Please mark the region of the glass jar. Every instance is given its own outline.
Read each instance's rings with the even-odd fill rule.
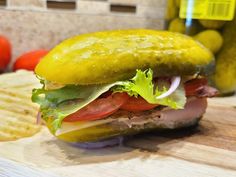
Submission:
[[[216,61],[216,68],[214,74],[210,78],[213,85],[219,89],[222,94],[228,94],[234,92],[236,89],[236,18],[234,18],[235,14],[236,5],[235,0],[168,0],[167,6],[166,19],[166,29],[173,32],[177,32],[189,35],[201,43],[207,48],[215,55]]]

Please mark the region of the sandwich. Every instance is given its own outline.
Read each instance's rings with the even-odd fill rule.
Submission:
[[[181,34],[164,31],[160,31],[143,29],[133,29],[131,30],[119,30],[99,32],[87,34],[83,34],[70,38],[64,41],[51,50],[38,64],[35,69],[36,76],[42,84],[42,88],[34,89],[32,95],[32,101],[40,105],[40,117],[53,135],[62,140],[73,143],[83,144],[105,142],[113,138],[154,130],[173,129],[196,125],[206,111],[207,105],[207,97],[212,97],[217,94],[217,90],[208,85],[206,76],[212,72],[214,68],[214,57],[212,53],[202,45],[191,38]]]

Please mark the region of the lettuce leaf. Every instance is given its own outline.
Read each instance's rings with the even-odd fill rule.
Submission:
[[[62,88],[54,90],[45,90],[44,84],[41,89],[33,89],[32,100],[34,102],[40,104],[41,114],[42,112],[43,119],[50,117],[54,119],[52,123],[53,130],[54,132],[61,127],[62,122],[65,117],[75,112],[84,107],[104,93],[110,89],[114,92],[127,92],[131,96],[140,96],[144,98],[147,102],[154,104],[158,104],[170,107],[174,109],[183,109],[186,102],[185,92],[183,87],[181,84],[177,90],[167,97],[160,99],[155,98],[167,91],[166,84],[160,83],[156,85],[153,84],[153,73],[151,69],[145,71],[137,70],[136,75],[132,79],[125,81],[118,81],[110,84],[90,85],[85,86],[75,85],[68,85]]]
[[[67,116],[75,112],[84,107],[91,102],[107,91],[117,83],[113,83],[111,84],[105,84],[97,85],[83,86],[69,85],[57,90],[45,90],[44,87],[40,89],[35,89],[34,88],[33,93],[31,98],[33,102],[40,104],[40,108],[43,118],[51,117],[55,120],[52,123],[53,131],[54,131],[61,127],[62,120]]]
[[[170,107],[174,109],[183,109],[186,102],[185,91],[182,85],[180,85],[178,89],[170,95],[167,97],[161,99],[157,99],[157,97],[161,95],[167,91],[167,89],[165,85],[169,85],[164,83],[161,83],[157,84],[154,88],[153,79],[153,73],[151,69],[148,70],[144,71],[139,70],[138,69],[136,74],[132,79],[128,81],[118,82],[117,84],[118,86],[113,88],[114,93],[115,92],[126,92],[131,96],[135,96],[137,97],[138,95],[142,97],[148,102],[152,104],[158,104]]]
[[[88,88],[84,86],[77,87],[79,86],[72,85],[68,85],[60,89],[54,90],[45,90],[44,88],[40,89],[33,89],[32,100],[32,101],[40,104],[41,106],[46,107],[51,106],[53,107],[62,102],[66,100],[69,100],[79,98],[83,98],[90,94],[93,90],[95,88],[91,87]]]

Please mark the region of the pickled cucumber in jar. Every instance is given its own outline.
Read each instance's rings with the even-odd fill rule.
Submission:
[[[234,92],[236,89],[236,40],[235,35],[236,37],[236,19],[234,19],[234,21],[227,23],[224,28],[222,33],[224,41],[224,45],[221,51],[218,53],[216,63],[216,68],[215,73],[213,77],[213,81],[215,85],[221,92],[221,93],[225,94]]]
[[[203,44],[204,46],[210,50],[215,54],[220,50],[223,44],[223,38],[219,32],[215,30],[205,30],[195,35],[194,38],[196,40]]]

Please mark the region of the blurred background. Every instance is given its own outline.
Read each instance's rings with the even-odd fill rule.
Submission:
[[[0,0],[0,34],[5,36],[12,42],[12,62],[21,54],[28,51],[36,49],[50,49],[64,39],[77,34],[103,30],[114,29],[137,28],[145,28],[164,29],[164,20],[166,4],[166,0]]]

